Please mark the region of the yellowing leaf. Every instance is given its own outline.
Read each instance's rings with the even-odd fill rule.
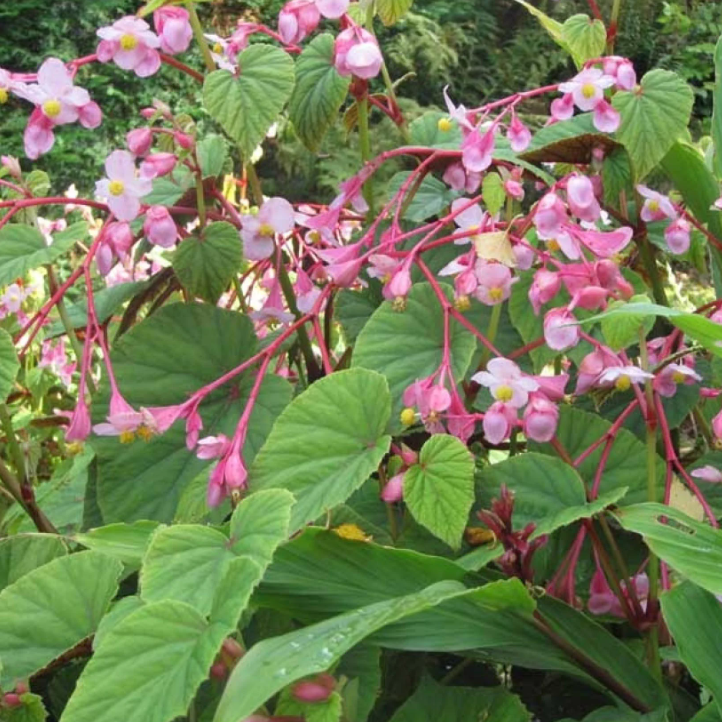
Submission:
[[[702,505],[693,492],[690,491],[679,479],[675,477],[672,482],[669,506],[682,512],[696,521],[703,521],[705,517],[705,513]]]
[[[506,232],[502,231],[496,231],[487,233],[479,234],[474,237],[474,241],[476,252],[478,257],[485,260],[497,261],[511,267],[516,266],[516,259],[512,251],[512,247]]]

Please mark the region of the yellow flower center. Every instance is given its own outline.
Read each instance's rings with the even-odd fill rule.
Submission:
[[[42,107],[44,114],[50,118],[56,118],[60,113],[62,108],[60,102],[56,99],[52,99],[44,102]]]
[[[506,385],[501,385],[496,389],[495,396],[496,399],[504,403],[511,401],[514,393],[512,388]]]
[[[355,524],[348,523],[346,524],[341,524],[333,530],[337,535],[344,539],[355,541],[368,541],[369,537],[365,534],[361,528]]]
[[[223,50],[223,47],[220,42],[216,42],[213,47],[213,52],[216,54],[222,54]]]
[[[414,424],[416,419],[416,414],[414,409],[408,407],[403,409],[400,415],[400,420],[404,426],[410,426]]]
[[[651,200],[649,201],[648,202],[648,209],[654,213],[658,212],[660,210],[660,206],[658,201],[656,200]]]
[[[581,91],[582,95],[587,99],[594,97],[596,90],[595,86],[591,83],[586,83],[582,86]]]
[[[132,443],[135,439],[135,432],[130,430],[121,432],[119,436],[119,440],[121,444],[127,444]]]
[[[447,132],[452,129],[453,125],[450,119],[446,118],[440,118],[437,125],[440,132]]]
[[[72,442],[66,445],[66,450],[72,455],[76,455],[80,454],[83,450],[84,446],[81,442]]]
[[[136,431],[138,436],[146,442],[150,441],[154,434],[152,430],[148,426],[142,425]]]
[[[672,376],[672,380],[673,380],[675,384],[680,384],[684,383],[685,379],[685,375],[681,372],[677,370],[673,372]]]
[[[8,98],[8,93],[6,89],[4,88],[0,88],[0,104],[3,104],[7,102]]]
[[[629,390],[631,386],[631,381],[628,375],[622,375],[616,380],[614,385],[617,390],[621,391],[625,391]]]
[[[457,311],[463,313],[469,310],[471,306],[470,298],[466,295],[462,295],[455,300],[454,305]]]
[[[117,180],[112,180],[109,184],[109,190],[110,194],[114,196],[118,196],[122,195],[125,189],[123,181]]]
[[[492,301],[498,302],[502,300],[504,295],[504,290],[500,287],[492,287],[489,291],[489,296]]]
[[[319,232],[314,230],[311,230],[308,235],[308,239],[313,243],[317,243],[320,241],[321,237]]]
[[[554,252],[560,250],[560,248],[559,244],[556,239],[551,239],[546,242],[547,248],[550,252]]]
[[[122,35],[119,41],[120,46],[122,50],[127,51],[132,51],[137,47],[138,43],[136,36],[127,33]]]
[[[259,229],[259,235],[269,237],[273,237],[275,233],[273,227],[267,223],[263,223]]]
[[[392,310],[396,312],[404,312],[406,309],[406,305],[407,305],[405,297],[400,296],[395,298],[392,302]]]

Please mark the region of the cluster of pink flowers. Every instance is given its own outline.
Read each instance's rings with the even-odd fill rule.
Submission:
[[[691,238],[691,225],[684,217],[678,213],[674,205],[668,197],[643,185],[637,185],[637,191],[645,200],[639,217],[646,222],[669,221],[665,231],[665,241],[670,252],[677,255],[683,254],[689,249]]]
[[[38,368],[46,368],[59,377],[64,386],[69,387],[72,382],[72,377],[77,365],[77,361],[69,362],[64,339],[60,339],[56,341],[49,339],[43,341],[40,359],[38,363]]]

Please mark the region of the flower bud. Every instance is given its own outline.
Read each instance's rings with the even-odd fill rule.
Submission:
[[[153,136],[150,128],[146,127],[132,130],[126,134],[126,143],[130,151],[137,156],[145,156],[149,151],[153,141]]]
[[[389,479],[381,492],[380,496],[383,501],[387,503],[393,503],[401,501],[403,498],[403,483],[404,473],[399,473]]]
[[[332,693],[336,685],[336,681],[331,675],[325,674],[321,674],[310,680],[306,680],[299,682],[293,686],[291,693],[296,700],[307,703],[313,703],[326,701]]]
[[[144,234],[151,244],[165,248],[169,248],[173,246],[177,240],[178,234],[177,228],[167,208],[163,206],[153,206],[148,209],[143,227]]]
[[[189,150],[193,148],[195,141],[194,136],[178,131],[174,132],[174,140],[179,146],[185,150]]]
[[[166,175],[173,170],[177,162],[177,158],[173,153],[161,152],[147,156],[140,166],[140,175],[144,178],[153,178]]]

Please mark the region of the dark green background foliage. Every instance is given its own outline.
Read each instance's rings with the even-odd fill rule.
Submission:
[[[574,72],[569,60],[522,7],[510,0],[416,0],[412,12],[392,29],[380,28],[381,40],[393,78],[406,76],[399,90],[411,118],[423,107],[442,104],[441,88],[450,83],[452,97],[471,105],[557,80]],[[81,192],[90,192],[99,171],[99,161],[122,142],[124,133],[142,122],[136,112],[155,98],[168,102],[176,112],[188,113],[197,123],[203,121],[192,80],[165,66],[151,79],[140,79],[111,65],[82,68],[77,78],[104,110],[103,126],[92,133],[75,124],[57,132],[55,149],[33,166],[50,172],[56,192],[75,182]],[[722,30],[722,4],[711,2],[666,2],[662,0],[638,0],[624,4],[621,35],[616,46],[619,53],[633,58],[640,75],[654,65],[680,72],[696,89],[696,117],[703,132],[711,114],[712,54],[715,40]],[[95,29],[137,9],[139,0],[17,0],[0,4],[0,25],[3,29],[3,41],[0,45],[0,68],[31,71],[50,55],[68,59],[94,52],[96,42]],[[341,127],[327,136],[320,162],[291,139],[291,129],[279,128],[281,143],[269,143],[260,171],[296,200],[313,194],[331,197],[340,181],[356,166],[357,149]],[[281,0],[217,0],[201,7],[205,24],[229,35],[238,19],[261,20],[274,27]],[[28,105],[11,99],[0,114],[0,146],[3,152],[22,157],[22,132],[28,115]],[[537,6],[562,19],[576,12],[589,12],[586,0],[537,0]],[[201,65],[195,50],[183,58],[192,65]],[[381,151],[387,133],[373,133]],[[529,111],[545,114],[545,104]]]

